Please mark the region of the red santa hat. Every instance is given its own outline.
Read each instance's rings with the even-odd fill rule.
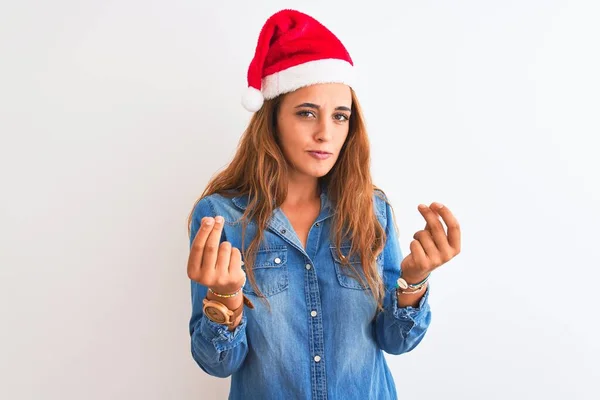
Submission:
[[[249,111],[258,111],[262,106],[265,99],[270,99],[284,93],[290,92],[302,87],[318,83],[342,83],[352,86],[355,74],[353,62],[348,52],[339,39],[328,29],[312,17],[296,10],[284,9],[269,17],[260,32],[254,56],[248,68],[248,88],[242,99],[243,106]]]

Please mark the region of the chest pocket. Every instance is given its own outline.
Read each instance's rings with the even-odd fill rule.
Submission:
[[[366,290],[370,290],[367,284],[365,275],[362,270],[362,266],[359,254],[354,254],[349,261],[349,265],[342,265],[342,261],[337,253],[337,247],[333,245],[330,245],[330,249],[334,264],[336,274],[339,284],[344,287],[352,289]],[[343,245],[340,249],[344,258],[347,259],[350,252],[350,245],[345,246]],[[360,279],[365,283],[363,283],[356,277],[360,275]]]
[[[253,266],[253,270],[257,285],[263,294],[267,297],[274,295],[285,290],[289,287],[289,275],[287,259],[287,248],[284,244],[280,246],[272,246],[268,248],[259,248],[256,254],[256,258]],[[243,289],[243,293],[257,295],[248,278]],[[242,269],[246,271],[245,265],[242,265]]]
[[[354,255],[349,261],[350,266],[346,265],[342,265],[342,261],[338,255],[336,246],[330,245],[330,249],[334,264],[336,274],[339,284],[344,287],[352,289],[366,290],[370,290],[363,271],[359,253]],[[376,259],[379,275],[383,277],[383,252],[381,252]],[[342,245],[341,250],[342,255],[347,259],[350,252],[350,245],[346,246]],[[356,276],[360,277],[364,283],[357,279]]]

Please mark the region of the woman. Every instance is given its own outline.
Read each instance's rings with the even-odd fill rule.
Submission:
[[[353,62],[341,42],[328,29],[306,14],[284,9],[269,18],[261,31],[253,59],[248,70],[248,90],[242,102],[254,114],[231,164],[212,179],[189,215],[191,249],[187,269],[191,280],[192,308],[190,327],[192,356],[203,371],[216,377],[232,376],[229,399],[394,399],[398,396],[383,353],[400,354],[414,349],[423,338],[432,318],[428,301],[430,272],[460,252],[460,233],[457,221],[446,207],[438,209],[435,203],[420,210],[428,225],[415,234],[408,257],[402,257],[392,210],[384,193],[371,182],[369,144],[361,110],[353,89]],[[438,216],[449,226],[447,236]]]

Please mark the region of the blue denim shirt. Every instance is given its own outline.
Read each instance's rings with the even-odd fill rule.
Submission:
[[[386,289],[383,311],[374,318],[377,306],[369,288],[365,288],[342,267],[329,236],[333,209],[325,191],[321,191],[321,212],[310,229],[305,249],[301,243],[284,213],[276,208],[264,233],[266,243],[259,249],[254,267],[257,283],[271,304],[271,314],[255,294],[248,280],[242,290],[254,304],[254,309],[245,308],[241,322],[232,333],[225,326],[211,321],[202,314],[202,302],[208,289],[191,280],[192,315],[189,324],[192,357],[204,372],[217,377],[231,377],[229,399],[344,399],[397,399],[394,381],[382,352],[397,355],[413,350],[424,337],[432,318],[428,299],[431,282],[417,307],[398,307],[394,281],[401,275],[400,265],[403,257],[393,223],[391,210],[384,200],[374,195],[375,211],[388,236],[384,249],[376,261]],[[204,216],[224,216],[225,223],[221,239],[241,249],[241,223],[232,223],[240,218],[247,204],[247,196],[228,198],[214,194],[202,199],[194,208],[190,242],[190,246]],[[245,238],[247,247],[256,233],[256,224],[250,223]],[[342,254],[348,254],[350,244],[342,242]],[[358,271],[362,273],[359,260],[353,259]]]

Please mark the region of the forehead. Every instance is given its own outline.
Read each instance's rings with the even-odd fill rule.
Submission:
[[[300,88],[292,92],[286,94],[282,103],[289,106],[295,106],[303,102],[313,103],[324,107],[351,106],[352,100],[350,87],[344,84],[336,83],[326,83],[322,84],[316,84]]]

